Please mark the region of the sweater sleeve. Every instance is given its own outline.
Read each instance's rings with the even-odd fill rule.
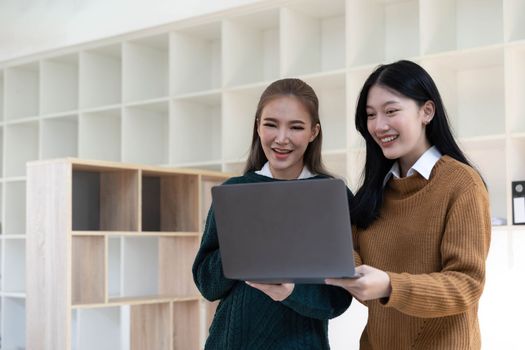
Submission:
[[[199,250],[194,261],[192,271],[195,284],[203,296],[208,300],[212,301],[224,298],[238,281],[229,279],[224,276],[219,248],[216,224],[212,205],[208,213],[204,232]]]
[[[339,287],[324,285],[302,284],[296,284],[291,295],[281,302],[286,306],[298,313],[304,316],[317,319],[326,320],[339,316],[348,308],[352,300],[351,295],[345,290]]]
[[[426,274],[388,273],[391,280],[392,292],[389,299],[380,301],[387,307],[392,307],[408,315],[419,317],[443,317],[464,312],[474,304],[478,302],[483,290],[485,275],[485,261],[487,256],[490,240],[491,228],[489,204],[487,192],[482,184],[478,184],[471,187],[460,195],[451,203],[446,220],[447,221],[440,248],[442,269],[440,272]]]

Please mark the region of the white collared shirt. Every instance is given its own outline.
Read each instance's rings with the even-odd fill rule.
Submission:
[[[268,177],[273,178],[269,165],[269,162],[267,161],[261,170],[255,171],[255,173]],[[302,171],[297,179],[303,179],[308,178],[316,176],[315,175],[309,171],[309,170],[305,165],[302,170]]]
[[[407,171],[407,177],[412,175],[416,172],[423,176],[427,180],[429,180],[431,172],[433,168],[442,155],[436,146],[432,146],[426,151],[425,151],[412,167]],[[393,176],[396,178],[401,178],[399,162],[397,160],[385,177],[383,182],[383,186],[385,186],[389,179]]]

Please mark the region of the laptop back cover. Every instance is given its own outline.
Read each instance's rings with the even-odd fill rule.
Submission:
[[[351,228],[346,188],[342,180],[334,179],[320,179],[318,180],[296,180],[277,182],[223,185],[212,188],[212,194],[219,239],[220,250],[225,276],[232,279],[277,283],[287,282],[302,283],[324,283],[324,279],[330,277],[355,277]]]

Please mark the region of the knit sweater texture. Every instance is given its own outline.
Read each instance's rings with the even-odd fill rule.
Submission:
[[[237,350],[244,349],[257,350],[261,349],[284,350],[318,350],[329,349],[327,330],[328,320],[343,313],[350,305],[351,297],[346,291],[338,287],[323,285],[296,284],[291,295],[282,302],[273,301],[270,297],[258,290],[249,286],[243,281],[227,279],[223,273],[213,208],[213,203],[207,218],[201,245],[193,265],[193,275],[195,283],[204,297],[211,301],[220,300],[212,323],[209,330],[209,335],[205,346],[205,350]],[[242,176],[229,179],[224,184],[252,183],[257,182],[282,181],[250,172]],[[322,178],[322,176],[317,176],[310,179]],[[352,195],[349,190],[349,201]]]
[[[442,156],[435,166],[428,181],[418,174],[400,179],[391,178],[385,188],[383,203],[379,218],[366,229],[355,229],[353,233],[358,262],[387,271],[391,280],[392,292],[389,298],[367,302],[368,310],[368,321],[361,338],[361,349],[392,349],[444,349],[448,350],[481,349],[481,340],[477,314],[479,300],[483,290],[485,275],[485,262],[490,242],[491,226],[488,193],[482,180],[474,169],[447,156]]]

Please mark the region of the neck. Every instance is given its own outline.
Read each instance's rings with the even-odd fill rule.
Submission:
[[[269,165],[273,178],[281,180],[288,180],[297,179],[301,173],[303,169],[304,166],[301,162],[301,164],[285,169],[281,170],[277,169],[274,169],[271,164]]]

